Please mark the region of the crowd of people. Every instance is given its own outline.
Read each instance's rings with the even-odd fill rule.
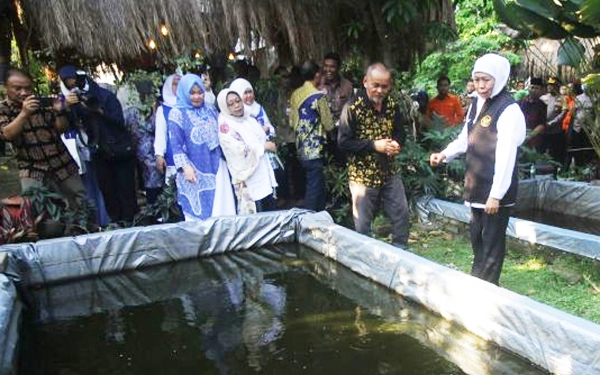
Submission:
[[[593,105],[586,86],[576,81],[564,85],[555,77],[549,77],[545,82],[542,78],[534,77],[528,80],[528,84],[516,89],[514,95],[516,99],[520,98],[519,103],[526,118],[527,132],[526,145],[534,149],[541,154],[547,153],[560,168],[568,169],[573,166],[580,167],[587,165],[595,158],[595,152],[583,128],[593,122]]]
[[[177,200],[185,220],[203,220],[214,216],[250,214],[292,206],[318,211],[326,208],[328,196],[325,178],[326,159],[347,168],[353,218],[356,231],[370,236],[373,218],[383,208],[392,223],[392,245],[406,248],[409,236],[409,208],[399,167],[394,161],[405,145],[407,118],[391,94],[393,83],[391,70],[382,63],[374,63],[367,67],[361,84],[342,77],[340,55],[329,52],[320,65],[310,60],[294,69],[296,79],[289,79],[290,86],[272,104],[287,114],[271,121],[264,106],[257,102],[251,77],[240,75],[228,82],[215,96],[209,72],[167,75],[158,99],[152,89],[135,84],[121,86],[116,94],[98,85],[88,74],[70,65],[59,69],[60,92],[48,101],[33,94],[32,78],[22,70],[10,69],[6,79],[7,98],[0,103],[0,138],[15,145],[22,190],[34,185],[45,185],[65,195],[74,206],[86,200],[96,208],[96,218],[101,227],[113,222],[131,222],[138,211],[138,190],[144,190],[147,203],[153,204],[166,184],[175,183]],[[462,95],[450,94],[451,80],[443,75],[437,81],[438,95],[421,103],[424,125],[463,126],[459,137],[445,149],[430,156],[432,167],[466,153],[465,201],[472,209],[471,238],[475,256],[472,274],[497,284],[505,251],[504,237],[511,206],[515,204],[517,184],[517,149],[524,143],[564,164],[585,162],[586,139],[581,124],[589,119],[591,101],[578,84],[559,91],[559,83],[553,76],[545,82],[533,77],[512,93],[509,89],[510,65],[504,57],[490,53],[478,59]],[[144,110],[143,102],[153,102],[151,110]]]

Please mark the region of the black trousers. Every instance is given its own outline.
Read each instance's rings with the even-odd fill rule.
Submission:
[[[471,272],[471,275],[492,283],[498,285],[506,250],[506,231],[511,210],[511,207],[500,207],[498,213],[492,215],[484,213],[484,209],[476,208],[471,209],[470,235],[474,256],[474,260]]]
[[[114,161],[105,159],[101,157],[97,157],[97,174],[99,185],[105,201],[106,208],[110,217],[114,222],[123,221],[131,222],[138,211],[137,197],[136,192],[135,166],[136,162],[134,158],[123,160]]]

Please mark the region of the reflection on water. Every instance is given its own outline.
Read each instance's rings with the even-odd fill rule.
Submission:
[[[20,369],[21,375],[42,374],[277,374],[363,374],[444,375],[543,374],[531,366],[440,318],[307,249],[296,245],[236,253],[158,267],[137,272],[52,286],[31,292],[28,298],[32,304],[23,334]]]
[[[600,220],[596,219],[580,217],[551,211],[537,209],[525,210],[520,210],[518,209],[513,212],[513,216],[523,219],[549,225],[591,234],[600,235]]]

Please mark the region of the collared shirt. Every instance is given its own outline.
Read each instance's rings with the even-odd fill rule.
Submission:
[[[297,154],[300,160],[311,160],[318,159],[323,157],[323,150],[326,139],[325,134],[333,128],[331,115],[325,95],[321,92],[317,90],[311,82],[307,81],[299,88],[293,92],[290,101],[290,125],[294,128],[296,135]]]
[[[344,105],[351,99],[353,92],[353,87],[352,82],[345,78],[340,76],[338,80],[331,82],[327,82],[324,77],[318,89],[326,93],[328,103],[333,119],[334,125],[338,121]]]
[[[338,142],[339,147],[348,154],[348,165],[349,181],[358,184],[374,188],[381,187],[389,177],[399,172],[399,166],[394,161],[395,156],[389,156],[375,151],[374,141],[387,138],[396,140],[402,146],[406,136],[401,111],[392,98],[388,97],[383,101],[381,112],[377,111],[365,93],[361,93],[345,107],[341,115]]]
[[[435,97],[430,101],[425,114],[427,117],[431,118],[434,113],[441,117],[449,126],[455,126],[461,123],[464,119],[464,113],[459,97],[452,94],[447,94],[443,99],[438,96]]]
[[[24,125],[22,133],[12,142],[16,149],[17,164],[20,178],[30,178],[42,181],[47,177],[54,177],[62,181],[78,173],[78,168],[66,148],[54,126],[56,118],[52,111],[45,111],[32,114]],[[6,99],[0,103],[0,129],[2,129],[14,120],[22,109],[13,103],[9,104]]]
[[[547,118],[547,106],[541,99],[533,99],[527,96],[518,103],[525,117],[527,130],[532,131],[539,125],[546,126]],[[536,147],[540,146],[542,141],[541,136],[538,135],[530,139],[526,144],[531,147]]]

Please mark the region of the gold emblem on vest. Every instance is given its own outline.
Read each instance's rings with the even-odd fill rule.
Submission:
[[[480,125],[485,128],[489,127],[492,121],[492,117],[488,115],[485,115],[480,121]]]

